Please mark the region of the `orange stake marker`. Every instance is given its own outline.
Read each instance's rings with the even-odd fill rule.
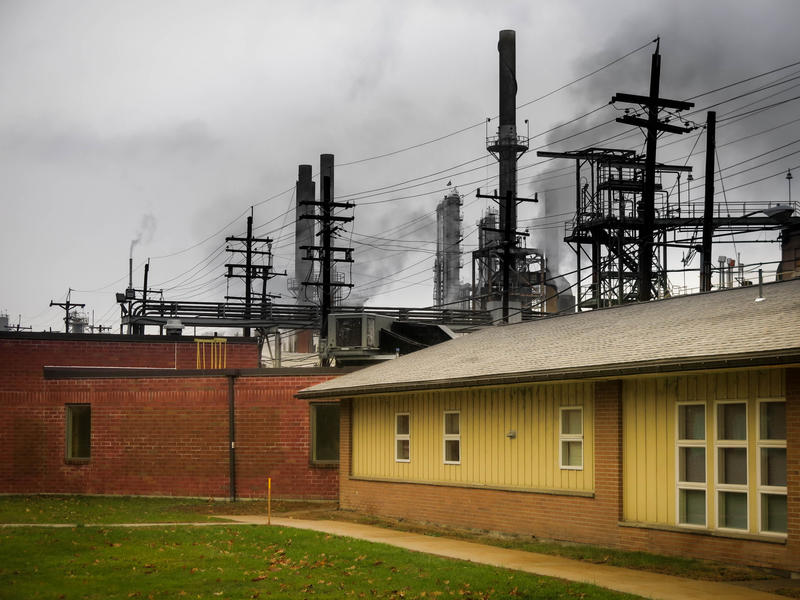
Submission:
[[[268,525],[271,525],[271,478],[268,478],[267,494],[268,496]]]

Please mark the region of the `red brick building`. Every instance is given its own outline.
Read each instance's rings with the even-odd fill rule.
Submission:
[[[217,339],[213,353],[208,341],[179,337],[0,333],[0,451],[4,457],[0,467],[0,493],[51,493],[160,495],[215,497],[264,497],[267,477],[272,477],[274,498],[336,499],[338,486],[338,437],[338,407],[334,404],[319,406],[294,398],[295,391],[331,378],[342,371],[315,369],[258,369],[258,347],[254,338]],[[225,368],[197,370],[204,363]]]

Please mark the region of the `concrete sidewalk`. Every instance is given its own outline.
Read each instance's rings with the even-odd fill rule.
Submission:
[[[428,536],[354,523],[323,520],[308,520],[280,517],[273,517],[270,522],[275,526],[312,530],[386,544],[414,551],[517,570],[535,574],[597,585],[601,587],[659,600],[685,600],[689,599],[706,600],[774,600],[785,597],[726,583],[694,580],[642,571],[590,563],[554,556],[502,548],[447,538]],[[239,523],[267,524],[266,516],[223,516]]]

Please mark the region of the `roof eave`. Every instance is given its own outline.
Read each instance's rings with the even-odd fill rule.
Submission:
[[[448,388],[459,388],[582,379],[600,379],[624,377],[646,374],[660,374],[687,371],[727,369],[766,366],[785,366],[800,363],[800,347],[787,349],[773,350],[722,356],[704,356],[654,360],[631,363],[612,363],[587,367],[532,371],[424,381],[347,387],[321,390],[308,389],[299,391],[295,396],[301,399],[339,398],[390,393],[420,391]]]

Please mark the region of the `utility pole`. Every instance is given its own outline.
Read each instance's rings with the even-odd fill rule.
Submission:
[[[612,103],[617,102],[640,104],[646,111],[647,119],[628,114],[615,120],[617,122],[646,128],[646,148],[644,182],[641,207],[639,211],[640,225],[639,234],[638,273],[638,301],[649,301],[652,296],[653,249],[654,238],[656,175],[656,161],[657,139],[659,132],[684,133],[692,131],[692,127],[682,127],[668,124],[659,120],[659,113],[662,108],[670,108],[678,110],[686,110],[694,106],[694,103],[659,98],[659,88],[661,64],[660,45],[660,38],[656,38],[656,51],[652,54],[649,96],[644,96],[625,93],[617,93],[612,98]]]
[[[244,279],[245,291],[244,297],[238,296],[225,296],[225,300],[244,300],[246,321],[252,319],[252,283],[254,279],[262,279],[261,303],[263,312],[268,298],[277,298],[277,295],[267,295],[266,290],[266,281],[278,275],[286,275],[286,273],[274,273],[273,270],[271,249],[273,240],[269,238],[253,238],[253,215],[251,206],[251,213],[247,219],[246,237],[231,236],[226,238],[226,242],[239,242],[244,244],[244,248],[226,248],[226,252],[245,254],[245,265],[232,263],[224,264],[228,271],[226,275],[229,279],[235,277]],[[253,265],[253,256],[268,256],[268,261],[266,265]],[[267,250],[254,250],[254,244],[267,244]],[[243,327],[244,337],[251,337],[251,327]],[[234,269],[243,269],[243,273],[234,273]]]
[[[69,288],[65,303],[57,302],[50,301],[50,307],[55,306],[62,307],[65,311],[65,332],[69,333],[70,322],[71,320],[70,310],[73,308],[82,308],[86,305],[82,303],[72,303],[70,299],[71,295],[71,288]]]
[[[711,290],[712,260],[711,256],[714,227],[713,223],[715,154],[715,133],[716,111],[709,111],[707,115],[706,141],[707,141],[705,168],[705,190],[701,256],[700,287],[701,292],[707,292]]]
[[[26,330],[32,330],[32,326],[22,326],[21,323],[21,315],[22,314],[18,315],[18,322],[15,327],[13,325],[13,330],[18,332]],[[9,327],[9,330],[11,330],[11,327]]]
[[[515,260],[513,256],[517,247],[516,242],[518,236],[528,237],[529,233],[517,231],[513,228],[515,222],[516,206],[522,202],[538,202],[538,197],[530,198],[515,198],[515,194],[509,188],[504,196],[495,193],[491,195],[482,194],[478,188],[475,198],[484,198],[494,200],[501,204],[501,209],[505,213],[500,229],[482,228],[486,231],[494,231],[502,234],[502,279],[503,283],[502,296],[502,316],[504,324],[509,322],[509,308],[511,292],[511,273]]]
[[[320,156],[321,166],[320,172],[322,180],[321,191],[321,201],[304,201],[302,205],[320,207],[319,213],[301,214],[300,219],[311,219],[319,222],[319,230],[316,235],[321,238],[321,245],[304,245],[299,248],[306,251],[305,260],[316,261],[320,263],[321,282],[302,282],[302,285],[321,287],[321,306],[320,341],[325,340],[327,350],[328,319],[333,303],[332,288],[352,287],[352,283],[348,283],[331,280],[332,266],[336,263],[353,263],[352,248],[333,246],[332,241],[336,234],[341,228],[335,223],[345,223],[353,221],[353,217],[338,216],[333,214],[335,208],[346,209],[353,208],[355,204],[348,202],[334,202],[333,197],[333,154],[324,154]],[[322,362],[326,363],[327,359],[323,357]]]
[[[147,296],[149,292],[157,292],[163,295],[163,290],[152,290],[148,289],[149,267],[149,257],[144,267],[143,288],[139,290],[133,287],[133,259],[129,257],[129,282],[125,292],[116,294],[116,299],[120,306],[121,311],[120,328],[120,334],[123,334],[123,321],[127,314],[128,324],[128,335],[145,335],[145,325],[133,324],[133,305],[136,298],[137,292],[141,292],[142,298],[141,312],[142,316],[146,316],[147,300]],[[98,326],[97,328],[101,334],[104,330],[110,330],[110,327]],[[90,330],[94,331],[95,327],[90,326]]]

